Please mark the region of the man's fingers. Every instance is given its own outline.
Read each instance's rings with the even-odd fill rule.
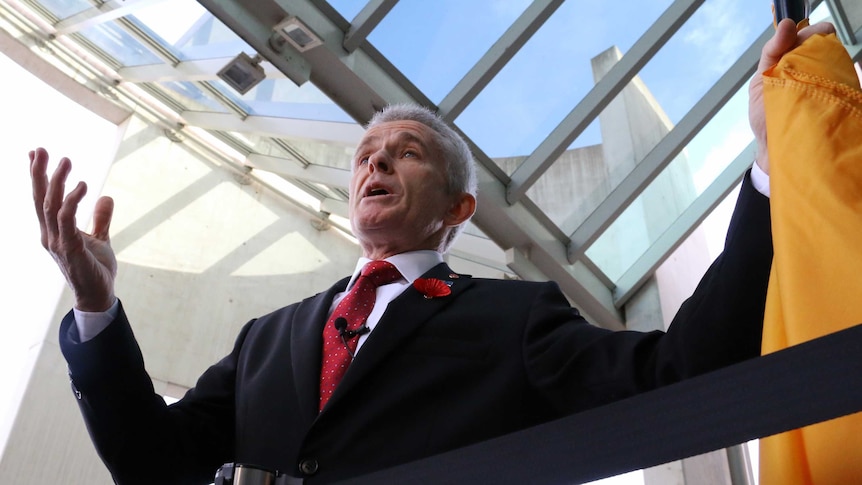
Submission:
[[[62,158],[49,181],[42,209],[44,213],[49,244],[58,234],[58,229],[57,216],[63,201],[65,189],[65,183],[71,168],[71,162],[66,158]]]
[[[93,228],[93,236],[101,240],[106,241],[109,239],[109,233],[110,225],[114,208],[114,202],[112,198],[105,196],[97,200],[94,210],[93,219],[94,223]]]
[[[44,202],[48,184],[48,180],[46,171],[48,160],[48,154],[44,149],[39,148],[29,153],[30,163],[30,168],[33,196],[35,208],[40,226],[42,245],[47,248],[47,232],[44,209]]]
[[[776,64],[785,53],[795,46],[797,38],[797,28],[795,22],[790,19],[783,19],[776,27],[774,36],[764,45],[758,67],[757,72],[761,73],[770,67]]]
[[[87,185],[83,182],[79,182],[77,186],[67,195],[57,213],[56,219],[58,228],[57,236],[62,247],[67,248],[72,247],[79,237],[76,221],[76,215],[79,203],[87,193]]]
[[[778,63],[781,57],[792,49],[800,45],[806,40],[812,36],[817,35],[827,35],[835,32],[835,28],[833,24],[826,22],[821,22],[805,27],[797,33],[797,25],[790,19],[783,19],[776,27],[775,35],[764,45],[758,68],[758,73],[761,73],[770,67]]]
[[[809,26],[799,31],[797,39],[796,46],[800,45],[807,39],[815,35],[826,35],[835,33],[835,29],[834,25],[828,22],[820,22]]]

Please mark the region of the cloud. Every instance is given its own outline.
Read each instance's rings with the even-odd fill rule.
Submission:
[[[750,30],[745,23],[739,21],[739,14],[746,6],[739,0],[719,0],[704,3],[681,31],[684,43],[710,54],[705,56],[703,68],[714,73],[724,73],[737,59],[747,45],[750,34]]]

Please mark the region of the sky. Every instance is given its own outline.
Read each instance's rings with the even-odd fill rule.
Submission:
[[[28,152],[38,146],[45,147],[56,163],[62,154],[69,157],[73,162],[72,184],[82,179],[90,182],[90,194],[97,193],[115,143],[117,127],[76,104],[0,53],[0,70],[4,75],[0,98],[3,114],[0,118],[0,131],[4,136],[0,149],[0,157],[7,166],[3,189],[0,193],[0,207],[4,208],[5,241],[0,256],[0,266],[3,270],[0,306],[5,314],[0,324],[0,388],[15,392],[0,392],[0,450],[4,443],[19,400],[40,344],[44,339],[64,282],[53,260],[40,244],[40,234],[31,194]],[[81,207],[79,214],[90,214],[95,197],[88,195]],[[86,218],[79,222],[85,225]]]

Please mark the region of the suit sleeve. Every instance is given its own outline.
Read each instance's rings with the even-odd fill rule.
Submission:
[[[772,247],[768,198],[754,190],[746,175],[728,232],[724,251],[711,265],[691,297],[681,306],[667,333],[658,331],[645,333],[630,331],[615,332],[587,324],[569,304],[556,287],[549,285],[535,297],[524,335],[524,358],[529,378],[560,414],[567,414],[618,400],[759,355],[767,285],[772,261]]]
[[[769,199],[755,190],[748,174],[744,178],[735,210],[729,226],[723,253],[715,260],[701,280],[692,296],[685,301],[671,323],[665,345],[664,354],[675,357],[679,373],[684,377],[696,375],[760,355],[767,290],[773,255]]]
[[[68,363],[72,387],[89,432],[99,454],[118,484],[159,483],[207,484],[212,482],[216,469],[232,458],[234,435],[234,385],[237,354],[250,325],[242,330],[232,353],[206,371],[181,401],[169,406],[154,391],[152,382],[145,369],[142,355],[121,305],[117,318],[95,338],[83,343],[77,343],[77,331],[72,313],[67,314],[60,327],[61,350]]]

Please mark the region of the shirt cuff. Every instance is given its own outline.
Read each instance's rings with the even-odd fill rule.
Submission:
[[[770,197],[769,175],[762,170],[757,163],[754,163],[751,172],[751,179],[753,186],[758,192],[767,197]]]
[[[83,343],[95,337],[109,325],[117,317],[119,306],[119,300],[115,298],[113,305],[104,312],[86,312],[73,308],[73,312],[78,333],[79,339],[79,343]]]

